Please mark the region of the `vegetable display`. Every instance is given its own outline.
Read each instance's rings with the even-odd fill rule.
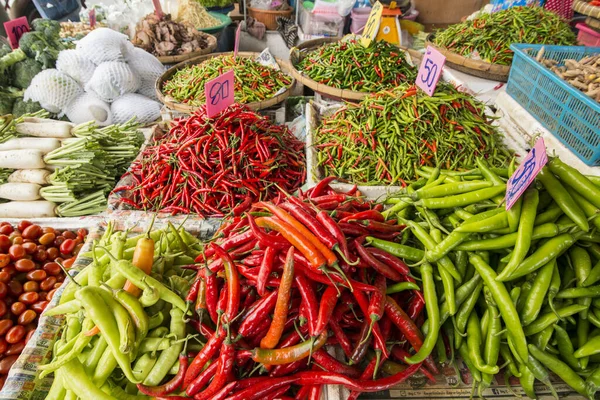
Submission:
[[[61,30],[60,31],[60,35],[61,39],[81,39],[93,30],[98,27],[104,27],[104,24],[101,22],[96,22],[96,25],[93,29],[88,22],[78,22],[66,21],[60,23]]]
[[[372,41],[368,47],[364,47],[355,38],[324,45],[303,55],[303,59],[296,67],[315,82],[341,89],[347,89],[362,92],[377,92],[395,87],[405,82],[415,82],[417,69],[408,62],[404,51],[384,41]]]
[[[125,392],[125,384],[116,377],[118,369],[123,373],[126,381],[135,388],[135,384],[151,386],[158,386],[176,365],[180,354],[197,350],[197,343],[186,332],[185,314],[187,310],[184,298],[189,289],[191,271],[182,271],[181,266],[191,263],[200,252],[197,239],[187,232],[170,224],[159,230],[151,230],[139,236],[128,237],[127,232],[115,231],[110,223],[104,235],[92,248],[93,261],[66,286],[61,296],[60,304],[47,311],[44,316],[66,315],[66,326],[55,345],[52,360],[38,369],[41,376],[54,372],[55,379],[46,399],[64,399],[70,396],[83,397],[91,395],[96,399],[122,398]],[[91,349],[82,359],[78,357],[85,348]],[[152,270],[155,278],[147,275]]]
[[[240,213],[254,201],[273,199],[280,189],[293,193],[305,180],[304,153],[304,144],[296,139],[285,127],[271,124],[266,118],[260,116],[244,106],[236,104],[211,119],[206,116],[205,109],[201,108],[189,117],[175,120],[167,134],[145,149],[124,176],[128,183],[114,189],[114,192],[126,191],[120,201],[136,209],[174,213],[194,213],[204,216],[222,216],[231,212]]]
[[[512,165],[506,170],[494,170],[480,157],[474,169],[462,171],[423,167],[416,171],[421,178],[385,201],[392,207],[382,213],[388,218],[394,218],[407,227],[401,239],[387,240],[367,236],[366,243],[414,264],[413,272],[420,268],[424,288],[427,282],[423,274],[432,267],[440,278],[438,292],[444,295],[432,309],[427,307],[427,318],[421,329],[427,338],[432,335],[444,340],[437,353],[438,359],[445,359],[445,353],[460,354],[469,369],[480,394],[489,387],[495,374],[504,368],[504,375],[517,376],[528,398],[535,398],[534,381],[539,380],[553,391],[547,371],[552,371],[580,394],[592,399],[599,388],[600,364],[592,357],[597,351],[593,333],[600,324],[597,316],[600,249],[597,229],[600,225],[597,215],[600,191],[597,180],[592,181],[557,158],[551,159],[525,193],[509,211],[504,211],[505,179],[515,171]],[[431,345],[426,354],[434,351]]]
[[[430,97],[413,85],[405,83],[392,90],[382,92],[364,99],[359,105],[347,104],[332,115],[323,119],[318,129],[313,133],[312,144],[317,154],[317,166],[324,176],[334,176],[346,179],[353,183],[364,185],[404,185],[415,178],[415,169],[421,166],[441,166],[448,169],[473,167],[477,156],[486,156],[491,164],[496,167],[506,166],[509,156],[495,127],[490,124],[485,113],[485,106],[469,95],[458,91],[451,84],[440,83],[434,95]]]
[[[215,27],[221,25],[220,21],[207,12],[206,8],[197,0],[183,0],[178,3],[179,6],[177,20],[180,22],[186,23],[198,29],[203,29]]]
[[[501,65],[508,65],[512,64],[513,52],[509,48],[512,43],[547,44],[552,45],[573,45],[577,43],[575,34],[571,30],[567,22],[553,12],[537,7],[516,6],[490,14],[484,14],[477,18],[453,25],[435,34],[434,43],[438,46],[467,57]]]
[[[222,55],[210,58],[197,65],[187,66],[179,70],[168,80],[163,84],[162,91],[164,95],[168,96],[178,102],[187,104],[191,106],[200,106],[206,104],[205,89],[205,83],[232,69],[235,75],[234,90],[236,102],[244,104],[262,101],[274,97],[279,91],[288,87],[292,84],[292,79],[284,73],[267,66],[264,66],[249,58],[241,57],[234,58],[233,55]]]
[[[37,327],[38,317],[45,309],[62,283],[65,277],[58,263],[62,263],[68,268],[72,265],[86,238],[88,232],[84,229],[80,229],[76,232],[69,230],[59,230],[49,227],[42,227],[27,221],[21,221],[18,225],[14,226],[6,222],[0,222],[0,389],[3,385],[9,369],[15,362]]]
[[[600,103],[600,54],[585,57],[578,61],[573,59],[567,59],[560,63],[558,61],[550,59],[541,59],[542,64],[551,70],[564,80]],[[540,51],[538,58],[543,57],[543,52]]]
[[[169,13],[160,18],[154,13],[148,15],[141,21],[137,24],[135,35],[132,41],[133,44],[158,57],[185,54],[194,52],[208,47],[207,35],[197,30],[194,26],[173,21]]]

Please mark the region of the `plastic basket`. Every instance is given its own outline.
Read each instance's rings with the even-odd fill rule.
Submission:
[[[600,33],[590,28],[587,24],[583,23],[579,23],[575,26],[579,29],[578,38],[579,43],[589,47],[600,46]]]
[[[277,24],[276,17],[282,17],[288,18],[291,16],[293,9],[290,7],[284,10],[269,10],[247,7],[248,12],[251,17],[264,24],[268,30],[277,30]]]
[[[515,52],[507,88],[507,93],[511,96],[567,147],[575,153],[587,165],[600,165],[600,104],[563,80],[534,59],[541,48],[545,46],[544,58],[556,60],[560,62],[566,59],[572,59],[579,60],[588,55],[600,53],[600,47],[550,46],[546,45],[514,44],[510,48]]]

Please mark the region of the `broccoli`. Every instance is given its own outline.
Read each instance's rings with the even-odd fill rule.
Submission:
[[[60,32],[61,28],[60,23],[57,21],[46,19],[39,18],[32,21],[32,26],[34,31],[40,32],[47,36],[48,38],[53,37],[59,37]]]
[[[11,47],[5,43],[2,43],[1,47],[0,45],[0,57],[2,57],[8,54],[13,51],[12,50]]]
[[[22,89],[28,88],[32,80],[37,74],[43,70],[43,65],[31,58],[28,58],[24,60],[17,63],[13,66],[12,75],[12,84],[16,87]]]
[[[4,72],[8,71],[11,66],[23,60],[27,57],[23,50],[17,49],[5,55],[0,58],[0,73],[4,73]]]
[[[25,54],[30,58],[33,58],[42,64],[44,68],[54,68],[59,52],[65,48],[59,41],[59,40],[53,37],[46,37],[44,33],[36,31],[32,31],[24,34],[21,38],[19,42],[20,47]]]
[[[40,103],[32,101],[25,101],[21,98],[17,98],[14,104],[12,109],[12,113],[15,117],[19,117],[25,114],[32,114],[43,109],[40,104]]]
[[[22,98],[24,92],[11,87],[8,87],[0,89],[0,115],[4,115],[12,113],[13,106],[17,98]]]

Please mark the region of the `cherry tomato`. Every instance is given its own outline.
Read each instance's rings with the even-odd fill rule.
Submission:
[[[38,225],[30,225],[22,231],[22,236],[26,239],[37,239],[42,233],[42,228]]]
[[[25,250],[21,244],[13,244],[9,249],[9,254],[12,260],[15,261],[20,259],[24,257],[25,255]]]
[[[17,229],[21,232],[22,232],[28,227],[32,225],[32,222],[31,222],[27,220],[23,220],[22,222],[21,220],[17,226]]]
[[[38,292],[39,290],[39,286],[40,286],[38,282],[29,280],[23,284],[23,290],[26,292]]]
[[[42,300],[44,301],[39,301],[30,306],[30,309],[34,311],[39,314],[43,313],[49,302],[49,299],[48,301]]]
[[[39,239],[39,243],[43,245],[47,245],[51,244],[55,240],[56,236],[53,232],[47,232],[49,233],[44,233]]]
[[[0,317],[2,317],[6,315],[8,311],[8,308],[6,302],[2,300],[0,300]]]
[[[16,270],[14,266],[14,264],[9,264],[9,265],[3,268],[2,267],[2,271],[5,271],[11,277],[16,274]]]
[[[19,259],[19,260],[15,262],[15,269],[20,272],[29,272],[34,270],[36,266],[36,265],[32,260],[26,259]]]
[[[46,271],[42,270],[34,270],[27,273],[27,279],[35,281],[40,282],[46,279],[47,275]]]
[[[10,346],[6,352],[7,357],[8,356],[13,355],[20,355],[23,350],[25,346],[27,341],[24,339],[17,343]]]
[[[25,343],[29,342],[29,341],[35,332],[35,328],[34,330],[30,330],[27,334],[25,339]]]
[[[0,270],[0,282],[5,283],[9,282],[11,278],[9,273],[6,271],[2,270],[1,272]]]
[[[1,299],[5,298],[8,292],[8,287],[5,282],[1,281],[0,282],[0,299]],[[0,272],[1,275],[3,273],[1,272]]]
[[[23,292],[19,297],[19,301],[24,303],[27,305],[31,305],[33,304],[39,300],[39,294],[36,292]]]
[[[77,232],[78,237],[79,237],[83,240],[85,239],[88,233],[87,229],[83,228],[79,228]]]
[[[54,261],[60,254],[59,249],[55,247],[51,247],[47,249],[48,259],[52,261]]]
[[[21,283],[15,280],[11,280],[8,284],[9,293],[13,296],[16,297],[23,293],[23,288]]]
[[[62,271],[59,265],[55,262],[49,262],[45,264],[44,263],[43,270],[45,271],[50,275],[54,276],[59,275]]]
[[[48,292],[46,299],[47,301],[51,301],[53,297],[58,289],[59,288],[55,288]]]
[[[0,338],[0,356],[5,354],[8,349],[8,344],[4,338]]]
[[[18,318],[18,324],[21,325],[26,325],[33,322],[37,316],[36,312],[30,309],[22,313]]]
[[[12,243],[7,235],[2,234],[1,236],[0,234],[0,251],[5,252],[9,249]]]
[[[20,325],[17,325],[10,328],[5,337],[6,341],[11,344],[13,344],[17,343],[23,339],[26,333],[26,330],[24,326]]]
[[[53,289],[55,284],[57,283],[57,281],[56,277],[52,276],[46,278],[41,282],[39,286],[42,291],[48,291]]]
[[[54,228],[50,227],[44,227],[42,228],[42,232],[43,234],[50,233],[51,233],[55,234],[56,230]]]
[[[13,355],[5,357],[1,360],[0,361],[0,374],[8,374],[9,371],[12,366],[17,360],[19,356],[17,355]]]
[[[22,237],[21,236],[17,236],[13,238],[12,243],[14,245],[20,245],[24,243],[24,241]]]
[[[78,255],[83,247],[84,245],[84,243],[80,243],[75,246],[75,247],[72,254],[73,254],[74,257]]]
[[[4,336],[9,329],[14,325],[12,320],[10,319],[2,319],[4,320],[0,320],[0,336]]]
[[[40,246],[37,246],[37,249],[33,257],[34,260],[42,263],[46,261],[47,257],[47,253],[44,249],[40,249]]]
[[[56,289],[61,288],[59,287],[63,284],[60,282],[59,283],[57,279],[57,283],[54,285],[54,289]]]
[[[75,232],[66,230],[68,231],[64,231],[62,235],[67,239],[74,239],[78,236],[77,235]]]
[[[63,265],[66,269],[70,269],[72,266],[76,258],[77,257],[72,257],[63,261]]]
[[[18,302],[14,302],[11,306],[11,312],[15,315],[17,316],[24,312],[27,308],[27,307],[24,303],[17,301]]]
[[[12,233],[14,230],[14,228],[10,225],[4,225],[0,227],[0,233],[4,235],[8,235]]]
[[[33,242],[27,242],[22,245],[26,253],[30,255],[35,253],[37,250],[37,244]]]
[[[0,254],[0,268],[2,268],[6,266],[10,263],[10,256],[7,254]]]
[[[59,247],[61,246],[63,242],[67,240],[64,236],[57,236],[54,241],[54,245],[55,247]]]
[[[41,291],[37,294],[39,294],[39,300],[42,301],[46,301],[47,299],[47,293],[49,293],[45,291]]]

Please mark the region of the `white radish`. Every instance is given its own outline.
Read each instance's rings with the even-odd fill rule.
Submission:
[[[56,204],[48,201],[12,201],[4,204],[0,204],[0,218],[16,218],[20,219],[27,218],[33,218],[56,217]]]
[[[19,169],[35,169],[44,168],[45,164],[43,160],[43,153],[38,150],[10,150],[6,151],[0,151],[0,168]]]
[[[72,136],[71,131],[74,125],[68,122],[62,121],[57,121],[49,119],[31,118],[26,118],[25,121],[16,125],[16,131],[21,134],[30,136],[52,138],[67,138]]]
[[[61,143],[58,139],[52,138],[42,138],[28,137],[19,138],[11,139],[3,143],[0,143],[0,151],[11,150],[18,150],[25,149],[38,150],[45,154],[46,154],[60,147]]]
[[[41,198],[40,193],[41,186],[39,184],[29,183],[8,183],[0,185],[0,198],[17,201],[32,201],[37,200]]]
[[[24,169],[14,171],[8,178],[8,183],[33,183],[43,185],[48,184],[48,176],[52,173],[45,169]]]

